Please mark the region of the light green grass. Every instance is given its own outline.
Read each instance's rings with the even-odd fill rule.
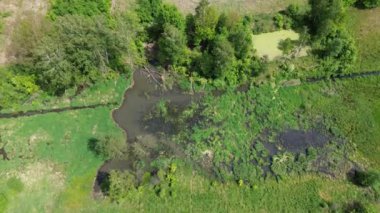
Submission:
[[[362,10],[351,8],[349,12],[348,19],[348,29],[350,29],[356,41],[359,53],[357,64],[357,72],[364,71],[379,70],[380,68],[380,23],[379,19],[380,15],[380,8],[378,8],[367,10]]]
[[[26,188],[16,196],[7,192],[0,193],[5,196],[7,201],[6,205],[9,212],[51,212],[64,207],[74,209],[82,207],[84,201],[94,203],[91,197],[92,186],[97,170],[103,161],[88,149],[88,141],[92,138],[97,138],[107,135],[114,135],[122,140],[124,139],[124,133],[114,122],[111,117],[112,107],[99,107],[99,108],[41,115],[11,119],[0,119],[0,130],[2,137],[2,142],[11,161],[0,161],[0,173],[1,179],[16,177],[21,179]],[[92,90],[99,89],[100,85],[84,93],[83,95],[91,100],[95,100],[102,96],[101,91],[112,91],[116,93],[109,97],[120,102],[125,89],[129,84],[125,78],[113,82],[116,84],[108,84],[98,93]],[[4,183],[0,181],[0,188],[4,188]],[[106,93],[103,95],[112,95]]]
[[[278,31],[269,33],[264,33],[257,35],[253,35],[253,45],[257,52],[257,55],[261,57],[267,56],[269,60],[272,60],[283,55],[282,51],[278,48],[280,41],[284,40],[288,38],[292,40],[298,40],[299,38],[299,34],[292,30],[282,30]],[[304,52],[303,55],[305,54]]]
[[[258,182],[251,188],[247,186],[240,187],[234,182],[216,183],[213,187],[209,179],[193,171],[190,167],[183,163],[178,163],[178,171],[173,189],[175,193],[174,197],[159,198],[151,187],[144,187],[131,193],[125,201],[119,204],[111,203],[107,200],[94,200],[91,196],[93,183],[97,170],[103,162],[87,149],[87,143],[90,138],[105,134],[115,134],[122,137],[122,131],[116,127],[110,117],[111,108],[103,107],[98,109],[68,112],[59,114],[55,113],[24,118],[0,120],[0,129],[3,134],[3,141],[8,142],[6,149],[13,160],[0,162],[1,179],[0,184],[1,189],[7,188],[5,180],[13,176],[20,177],[23,182],[24,188],[21,192],[16,192],[7,190],[0,193],[7,196],[6,209],[11,212],[123,212],[127,209],[132,212],[222,212],[239,210],[239,212],[291,212],[324,211],[321,205],[325,203],[332,203],[342,209],[351,202],[358,201],[363,203],[373,212],[377,212],[380,208],[376,204],[369,202],[366,196],[366,190],[358,187],[342,179],[334,179],[313,175],[291,176],[279,182],[268,180],[264,182]],[[277,96],[283,103],[287,103],[286,108],[275,109],[274,116],[285,113],[280,110],[293,110],[298,108],[301,103],[308,103],[306,107],[312,114],[319,111],[323,114],[330,109],[333,115],[342,110],[338,115],[338,120],[348,116],[346,122],[354,126],[364,124],[358,119],[367,120],[371,114],[362,113],[369,108],[378,124],[380,120],[379,97],[375,95],[379,85],[379,79],[359,79],[336,85],[318,84],[314,85],[280,89]],[[372,165],[377,161],[380,155],[372,148],[378,146],[378,141],[369,142],[373,139],[358,141],[358,149]],[[343,129],[345,124],[339,124]],[[348,105],[342,108],[342,104]],[[356,105],[363,102],[361,106]]]
[[[307,0],[264,0],[266,1],[260,0],[210,0],[210,3],[215,6],[222,11],[238,11],[242,14],[247,13],[255,14],[264,13],[271,13],[279,11],[285,9],[288,5],[293,4],[297,4],[302,6],[307,4]],[[182,12],[187,13],[193,13],[200,0],[164,0],[169,3],[172,3],[178,7]]]

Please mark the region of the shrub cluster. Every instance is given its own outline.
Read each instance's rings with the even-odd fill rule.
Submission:
[[[235,84],[258,72],[260,68],[258,60],[254,57],[251,30],[248,21],[235,13],[221,14],[205,0],[202,0],[197,7],[194,14],[189,14],[186,18],[173,6],[165,4],[160,0],[139,0],[137,9],[141,22],[146,28],[148,35],[147,41],[155,43],[157,48],[157,53],[154,59],[158,61],[161,66],[176,70],[180,70],[184,73],[193,76],[201,76],[210,79],[218,79],[225,80],[230,84]]]

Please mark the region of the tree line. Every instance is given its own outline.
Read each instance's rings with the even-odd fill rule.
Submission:
[[[11,65],[0,70],[0,108],[10,108],[28,100],[29,96],[39,92],[54,96],[64,94],[68,89],[89,86],[98,81],[106,78],[113,73],[131,73],[132,70],[146,62],[144,44],[153,43],[151,62],[156,63],[165,69],[174,71],[190,78],[206,79],[220,85],[237,85],[262,72],[267,68],[267,61],[255,55],[252,33],[258,33],[266,29],[259,15],[242,15],[235,12],[220,12],[206,0],[201,0],[194,14],[183,15],[175,6],[165,3],[161,0],[138,0],[135,10],[115,14],[110,12],[111,4],[110,0],[74,0],[70,1],[56,0],[52,4],[47,17],[28,16],[19,24],[12,39],[11,55],[15,57]],[[311,45],[313,54],[318,60],[317,72],[323,75],[333,75],[349,72],[354,66],[357,55],[356,45],[344,22],[348,6],[355,5],[362,8],[371,8],[379,6],[379,0],[310,0],[310,10],[291,5],[287,9],[276,14],[272,18],[276,29],[287,29],[292,28],[298,31],[306,32],[305,43]],[[292,48],[292,42],[286,41],[279,44],[286,53]]]

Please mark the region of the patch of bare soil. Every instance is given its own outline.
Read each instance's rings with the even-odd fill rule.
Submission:
[[[10,61],[10,57],[8,53],[11,46],[12,36],[14,31],[17,27],[21,20],[25,18],[29,14],[33,14],[39,16],[44,16],[47,12],[49,5],[49,0],[0,0],[0,11],[10,13],[10,15],[4,19],[4,28],[3,35],[1,35],[0,52],[0,65],[4,65]]]

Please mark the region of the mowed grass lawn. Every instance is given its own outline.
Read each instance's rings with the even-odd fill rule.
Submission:
[[[348,19],[348,23],[349,27],[355,38],[359,53],[357,64],[358,71],[363,71],[380,70],[380,8],[378,8],[367,10],[360,10],[355,8],[351,8],[349,12]]]
[[[239,11],[239,13],[249,13],[254,14],[267,13],[271,13],[279,11],[284,9],[291,4],[297,4],[302,6],[307,4],[307,0],[209,0],[212,5],[214,5],[219,9],[223,11]],[[165,0],[166,2],[171,3],[177,6],[182,12],[187,13],[193,13],[200,0]]]

